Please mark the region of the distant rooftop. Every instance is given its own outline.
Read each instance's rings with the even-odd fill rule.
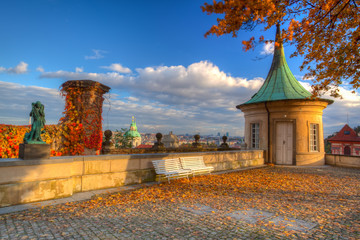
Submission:
[[[349,142],[360,142],[360,138],[354,130],[347,124],[343,125],[345,126],[334,136],[327,140],[330,142],[332,141]]]

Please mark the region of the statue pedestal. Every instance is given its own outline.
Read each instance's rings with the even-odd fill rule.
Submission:
[[[113,146],[109,144],[103,143],[101,151],[102,154],[111,154],[111,150],[115,148]]]
[[[42,159],[49,159],[50,157],[50,144],[20,144],[19,147],[19,158],[23,159],[23,160]]]
[[[163,143],[156,142],[152,147],[152,149],[157,150],[165,150],[166,149]]]
[[[202,148],[202,145],[200,143],[194,142],[193,144],[192,142],[192,147],[195,148]]]
[[[229,145],[226,143],[222,143],[220,146],[221,149],[229,149]]]

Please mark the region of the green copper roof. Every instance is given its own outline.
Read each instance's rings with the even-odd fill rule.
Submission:
[[[251,99],[243,104],[241,105],[256,103],[271,101],[283,100],[294,99],[304,99],[310,97],[311,93],[306,90],[295,78],[289,68],[285,58],[284,51],[282,43],[280,43],[279,46],[275,46],[274,54],[272,64],[270,70],[266,79],[264,83],[257,93],[253,95]],[[276,35],[276,42],[282,42],[279,41],[280,33],[280,29],[278,24]]]
[[[137,130],[136,122],[135,121],[134,116],[132,119],[132,124],[131,122],[130,129],[127,131],[126,131],[124,135],[132,138],[141,137],[140,133]]]

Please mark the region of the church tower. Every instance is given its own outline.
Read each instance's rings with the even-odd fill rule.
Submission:
[[[139,132],[137,130],[136,122],[134,116],[132,118],[132,122],[129,130],[125,132],[124,136],[129,138],[130,139],[132,148],[135,148],[141,144],[141,136]]]

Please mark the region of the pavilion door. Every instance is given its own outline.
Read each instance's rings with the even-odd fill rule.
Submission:
[[[292,165],[293,163],[293,144],[294,140],[293,135],[293,122],[277,122],[276,127],[276,158],[276,164],[287,165]]]

